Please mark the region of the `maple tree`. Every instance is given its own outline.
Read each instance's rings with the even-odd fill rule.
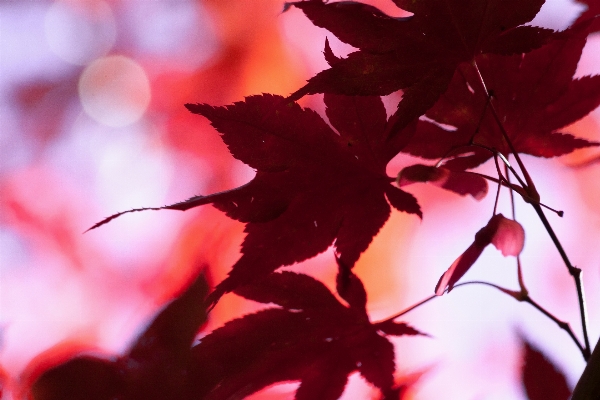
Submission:
[[[467,0],[423,1],[393,0],[397,7],[413,15],[400,18],[390,17],[372,6],[350,1],[332,2],[312,0],[286,3],[283,9],[298,8],[313,22],[358,49],[344,58],[335,56],[327,41],[323,52],[330,67],[309,79],[307,84],[286,98],[271,94],[255,95],[229,105],[185,104],[188,111],[208,119],[233,156],[255,170],[255,178],[240,187],[209,195],[200,195],[168,206],[131,209],[108,217],[89,228],[95,229],[126,213],[160,209],[185,210],[209,204],[246,225],[240,256],[227,277],[210,292],[202,276],[163,310],[125,354],[112,360],[82,355],[45,371],[31,384],[34,399],[240,399],[279,381],[299,381],[296,399],[338,399],[343,392],[349,375],[356,371],[380,392],[381,399],[402,399],[406,388],[395,381],[394,347],[387,337],[427,335],[397,319],[407,312],[464,284],[486,284],[535,307],[569,334],[587,361],[591,356],[580,271],[573,266],[544,213],[545,206],[519,153],[548,158],[599,144],[560,131],[600,106],[600,76],[573,78],[586,38],[598,28],[593,5],[569,29],[560,32],[524,25],[535,17],[544,1]],[[416,198],[403,189],[410,184],[426,183],[479,200],[487,195],[489,182],[505,188],[531,205],[550,235],[576,285],[580,307],[583,343],[565,322],[559,320],[530,297],[522,278],[520,256],[526,234],[514,215],[510,219],[494,210],[488,223],[477,232],[474,240],[439,279],[433,296],[403,312],[374,323],[366,312],[366,289],[351,269],[394,210],[424,217]],[[523,385],[529,399],[566,399],[571,393],[562,374],[537,350],[524,339]],[[459,282],[489,244],[517,259],[520,290],[513,291],[488,282]],[[232,320],[193,342],[211,309],[228,291],[272,307]],[[336,294],[308,275],[277,269],[307,260],[332,247],[337,265]],[[397,176],[387,176],[388,162],[401,153],[438,161],[435,165],[414,164],[398,171]],[[297,99],[322,92],[327,121],[315,111],[299,106]],[[395,112],[388,117],[381,97],[402,89],[402,97]],[[498,176],[488,176],[473,169],[493,158]],[[508,160],[514,158],[518,171]]]

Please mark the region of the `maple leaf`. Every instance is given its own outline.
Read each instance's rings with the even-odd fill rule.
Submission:
[[[194,398],[210,400],[242,398],[276,382],[293,380],[301,382],[295,396],[296,400],[335,399],[340,397],[346,384],[348,375],[357,370],[368,382],[384,391],[391,389],[394,383],[394,349],[392,344],[378,332],[382,331],[381,327],[369,321],[364,305],[352,304],[345,306],[320,282],[306,275],[286,271],[269,275],[248,285],[238,288],[237,293],[248,299],[264,303],[272,303],[281,307],[265,310],[230,321],[201,339],[200,343],[193,348],[195,371],[191,370]],[[420,333],[406,325],[404,331],[397,330],[392,334],[403,335],[412,335]],[[351,280],[364,291],[359,279],[352,275]]]
[[[532,20],[545,0],[522,1],[518,0],[450,0],[442,2],[431,0],[393,0],[398,7],[414,14],[406,18],[393,18],[372,6],[350,1],[327,3],[321,0],[286,3],[301,9],[314,24],[330,31],[342,41],[359,49],[309,80],[305,86],[289,97],[295,100],[307,94],[322,93],[332,93],[348,95],[386,95],[401,89],[405,90],[395,116],[393,134],[397,133],[434,104],[437,99],[446,89],[458,65],[484,53],[511,54],[526,52],[538,47],[552,34],[551,30],[521,25]]]
[[[342,299],[343,299],[353,308],[361,309],[366,307],[367,295],[362,283],[356,275],[352,273],[350,267],[344,264],[342,260],[336,257],[336,261],[338,265],[338,273],[336,277],[336,290]]]
[[[203,304],[208,292],[208,285],[203,275],[199,275],[197,279],[178,297],[170,303],[156,316],[152,322],[136,340],[128,352],[120,361],[125,367],[125,373],[127,385],[126,399],[136,399],[177,400],[182,398],[187,382],[187,370],[192,343],[201,326],[207,320],[207,312]]]
[[[543,353],[526,340],[522,338],[523,353],[523,361],[521,378],[523,386],[529,400],[566,400],[570,398],[571,392],[567,384],[565,376],[553,363],[551,363]]]
[[[578,17],[574,24],[578,23],[597,16],[600,15],[600,3],[596,0],[577,0],[577,2],[583,4],[587,7],[585,11]],[[600,31],[600,18],[595,18],[590,28],[590,33],[596,32]]]
[[[518,222],[506,218],[501,214],[495,214],[488,222],[486,226],[481,229],[476,233],[474,241],[461,256],[458,257],[448,269],[440,278],[435,289],[435,294],[439,296],[446,292],[450,292],[458,280],[466,273],[479,257],[483,251],[489,244],[493,244],[505,256],[517,256],[522,251],[524,244],[524,230]]]
[[[443,167],[436,167],[417,164],[402,169],[399,173],[397,179],[398,186],[401,187],[414,183],[421,182],[426,182],[463,196],[468,194],[478,200],[483,199],[487,193],[488,189],[487,181],[482,177],[474,173],[459,171],[453,171]]]
[[[445,165],[451,168],[471,168],[489,159],[493,154],[485,149],[469,146],[472,142],[500,152],[506,156],[511,153],[496,120],[486,104],[488,100],[485,89],[480,84],[479,71],[489,91],[493,94],[492,103],[516,151],[540,157],[553,157],[568,153],[578,148],[594,146],[598,144],[557,131],[585,116],[600,104],[600,76],[588,76],[577,79],[573,78],[587,35],[588,21],[569,29],[544,46],[523,55],[504,56],[492,55],[481,55],[475,58],[479,72],[471,66],[458,69],[447,91],[425,115],[433,121],[421,120],[411,141],[402,151],[426,158],[437,158],[449,155],[468,155],[448,161]]]
[[[340,134],[332,130],[316,112],[306,109],[279,96],[265,94],[261,96],[252,96],[226,107],[215,107],[204,104],[186,104],[191,112],[205,116],[220,133],[233,156],[258,171],[252,181],[236,189],[207,196],[197,196],[177,204],[153,209],[168,209],[185,210],[201,205],[211,203],[231,218],[247,223],[245,230],[247,234],[242,244],[242,255],[224,281],[220,283],[212,294],[210,301],[214,302],[223,294],[286,265],[302,261],[323,252],[333,243],[340,260],[351,268],[390,215],[390,204],[396,209],[421,216],[420,207],[413,196],[392,185],[393,179],[386,175],[385,166],[395,154],[385,144],[383,138],[387,123],[386,111],[379,97],[352,97],[325,95],[327,117]],[[96,224],[93,229],[124,213],[118,213]]]
[[[31,394],[35,400],[109,400],[122,393],[125,385],[118,367],[115,361],[89,356],[78,356],[43,373],[34,383],[31,389]]]
[[[183,398],[187,385],[187,370],[192,342],[201,325],[206,321],[206,310],[202,304],[208,292],[208,285],[201,274],[182,294],[163,309],[144,332],[135,340],[128,352],[119,358],[108,359],[87,355],[81,355],[46,371],[32,384],[31,393],[35,400],[109,400],[117,398],[131,400],[179,400]]]
[[[407,396],[408,390],[406,386],[402,385],[401,386],[393,388],[389,390],[384,393],[382,393],[381,400],[402,400],[406,398],[407,398]]]

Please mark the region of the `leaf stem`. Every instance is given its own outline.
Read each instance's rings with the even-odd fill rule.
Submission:
[[[379,324],[388,322],[400,317],[419,307],[424,304],[440,296],[438,296],[434,294],[417,303],[398,313],[382,321],[380,321],[373,324]],[[455,287],[458,286],[457,284]]]

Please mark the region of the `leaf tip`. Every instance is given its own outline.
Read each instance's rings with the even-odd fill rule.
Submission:
[[[525,233],[523,227],[516,221],[503,217],[502,214],[499,214],[491,219],[498,217],[497,226],[492,234],[491,242],[496,248],[502,252],[503,256],[516,256],[520,254],[524,247]],[[488,226],[493,226],[491,222]]]
[[[325,59],[330,66],[332,66],[340,61],[340,58],[335,55],[332,50],[330,46],[330,44],[327,37],[326,36],[325,42],[325,46],[323,52]]]
[[[293,5],[293,3],[288,2],[284,2],[283,7],[281,13],[282,14],[288,11]]]
[[[571,397],[571,391],[566,381],[564,374],[544,354],[520,334],[523,351],[523,361],[521,373],[522,383],[529,399],[534,400],[545,400],[549,399],[558,400],[565,400]]]

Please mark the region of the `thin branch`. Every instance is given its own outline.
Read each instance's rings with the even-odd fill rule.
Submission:
[[[526,190],[527,186],[525,182],[522,180],[506,158],[499,152],[486,146],[474,143],[473,146],[485,149],[493,153],[496,168],[499,178],[497,179],[487,175],[471,171],[468,172],[478,175],[485,179],[498,183],[510,189],[511,189],[511,196],[513,191],[517,191],[527,203],[535,203],[555,213],[560,217],[563,217],[564,213],[562,210],[557,210],[540,202],[539,197],[536,199],[529,196]],[[522,186],[521,187],[513,185],[510,181],[508,171],[509,171],[515,176]],[[506,176],[502,173],[498,162],[498,157],[502,160],[505,166]]]
[[[528,295],[528,291],[525,284],[522,271],[522,267],[520,258],[520,254],[516,256],[517,268],[517,272],[518,282],[521,292]],[[511,209],[512,219],[516,221],[516,210],[514,194],[512,190],[510,192],[509,190]],[[508,166],[505,165],[505,169],[506,179],[510,185],[510,175],[508,172]]]
[[[514,156],[524,176],[527,185],[522,185],[530,191],[529,195],[533,198],[538,198],[539,196],[536,189],[534,184],[527,170],[518,153],[514,147],[510,138],[501,121],[493,104],[491,101],[489,107],[496,122],[511,152]],[[486,86],[480,71],[476,62],[474,60],[473,64],[481,83],[484,89],[486,96],[489,98],[491,95]]]
[[[507,187],[512,190],[512,188],[507,185],[506,182],[488,175],[482,173],[471,171],[464,171],[478,176],[490,181],[504,186]]]
[[[554,322],[562,329],[567,332],[576,345],[580,350],[586,362],[589,358],[589,351],[586,351],[574,334],[569,324],[557,318],[541,306],[530,297],[526,291],[513,291],[492,283],[483,281],[469,281],[467,282],[459,283],[454,286],[454,289],[463,286],[478,284],[492,287],[512,297],[518,301],[522,301],[527,302]],[[425,304],[432,300],[442,296],[432,295],[423,300],[392,316],[387,318],[384,320],[372,323],[376,325],[389,322],[396,319]]]
[[[498,176],[500,180],[504,182],[507,181],[500,169],[499,163],[498,160],[498,153],[497,151],[494,155],[494,161]]]
[[[520,255],[516,255],[517,265],[517,272],[518,282],[521,292],[527,294],[528,296],[528,291],[525,285],[522,271],[522,267],[520,259]]]
[[[515,220],[516,220],[516,212],[514,195],[512,191],[510,191],[510,197],[511,209],[512,219]],[[505,170],[506,178],[509,184],[510,184],[510,175],[508,172],[508,167],[509,166],[505,165]]]
[[[590,359],[590,355],[587,344],[585,349],[576,337],[570,326],[570,324],[566,322],[560,320],[546,310],[536,302],[528,295],[521,301],[526,302],[530,304],[539,311],[543,313],[547,317],[557,324],[560,328],[567,332],[579,349],[586,363]]]
[[[584,291],[581,277],[582,273],[581,269],[573,266],[570,261],[562,245],[539,204],[531,203],[552,240],[560,255],[570,274],[573,278],[575,282],[578,298],[580,313],[586,353],[587,359],[590,357],[591,352],[587,328],[587,323],[588,319],[587,314],[587,309],[584,295]]]
[[[488,95],[488,97],[483,110],[480,116],[480,118],[472,136],[471,137],[469,142],[472,144],[474,141],[475,136],[479,133],[480,129],[488,107],[490,105],[491,99],[491,95]],[[466,76],[465,78],[463,74],[463,80],[464,78],[466,83]]]
[[[502,185],[503,184],[498,184],[497,187],[496,197],[495,199],[493,211],[493,215],[496,215],[497,211],[498,204],[499,200],[500,192]]]
[[[527,292],[518,292],[503,288],[492,283],[481,281],[470,281],[455,285],[455,288],[462,285],[468,285],[477,284],[486,285],[497,289],[509,295],[518,301],[522,301],[530,304],[547,317],[557,324],[558,327],[563,330],[569,335],[581,352],[584,359],[587,361],[590,355],[588,350],[582,346],[572,330],[569,324],[557,318],[532,299]]]
[[[505,166],[510,170],[517,179],[522,186],[522,187],[526,188],[527,186],[526,182],[522,180],[518,174],[514,169],[510,163],[503,154],[495,149],[489,147],[481,144],[476,143],[472,143],[473,146],[478,147],[485,149],[489,151],[494,155],[494,159],[496,167],[499,177],[505,178],[501,171],[499,165],[497,158],[499,157],[502,161]]]

